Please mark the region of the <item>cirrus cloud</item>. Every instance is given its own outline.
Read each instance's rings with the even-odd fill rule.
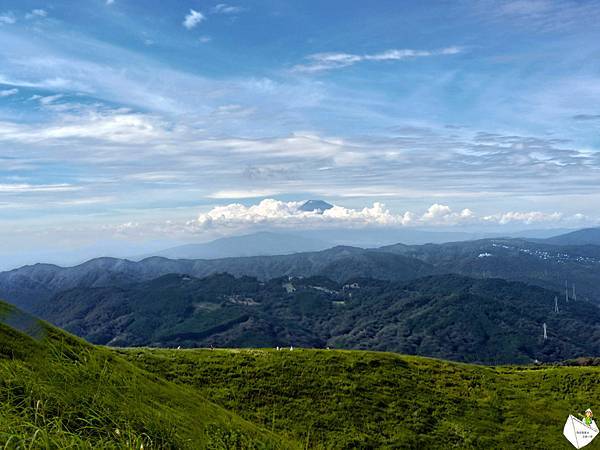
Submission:
[[[297,72],[312,73],[347,67],[360,62],[369,61],[381,62],[382,61],[398,61],[423,57],[429,57],[443,55],[454,55],[462,52],[461,48],[456,46],[452,46],[436,50],[393,49],[373,54],[358,54],[329,52],[312,54],[306,57],[308,62],[304,64],[299,64],[291,68],[293,72]]]
[[[221,3],[222,4],[218,4],[210,11],[214,14],[224,14],[226,15],[237,14],[245,11],[246,9],[242,7]]]

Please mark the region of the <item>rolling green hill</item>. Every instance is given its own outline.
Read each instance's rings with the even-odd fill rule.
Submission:
[[[181,350],[132,349],[118,351],[141,367],[180,384],[192,387],[202,395],[249,420],[302,443],[308,448],[397,448],[572,449],[562,435],[563,424],[569,413],[583,412],[587,408],[597,409],[600,396],[600,367],[488,367],[446,362],[432,359],[362,351],[292,350]],[[600,440],[589,445],[590,450],[600,447]]]
[[[218,448],[233,447],[264,448],[290,448],[294,445],[263,430],[213,404],[191,388],[167,382],[140,369],[108,349],[93,346],[0,302],[0,448],[54,449],[75,448],[163,448]]]

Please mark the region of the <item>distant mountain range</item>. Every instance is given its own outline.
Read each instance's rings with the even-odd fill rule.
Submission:
[[[325,275],[339,281],[360,276],[398,280],[408,280],[436,272],[432,266],[419,260],[396,254],[365,250],[351,247],[336,247],[325,251],[273,256],[263,256],[209,260],[175,260],[158,257],[148,258],[138,262],[113,258],[98,258],[77,266],[65,268],[46,264],[38,264],[0,273],[0,297],[28,311],[47,301],[58,292],[76,288],[88,288],[108,286],[124,286],[131,283],[150,280],[166,274],[181,274],[202,277],[218,273],[227,273],[237,276],[252,276],[265,280],[281,276],[306,276]]]
[[[322,250],[339,245],[348,245],[365,248],[377,247],[392,242],[400,242],[411,245],[421,245],[425,243],[443,243],[487,239],[494,237],[478,233],[428,231],[404,229],[358,230],[325,229],[304,231],[298,230],[293,233],[279,233],[264,231],[243,235],[226,237],[204,243],[187,244],[132,257],[129,259],[140,260],[154,256],[158,256],[173,259],[215,259],[239,257],[281,255]],[[561,230],[540,230],[524,231],[503,236],[526,239],[560,245],[578,245],[591,244],[600,245],[600,229],[588,229],[555,236]],[[309,200],[300,207],[305,211],[317,211],[322,212],[332,208],[330,204],[320,200]]]
[[[600,228],[589,228],[575,231],[546,239],[545,242],[552,244],[563,245],[595,245],[600,246]]]
[[[252,234],[222,238],[207,243],[189,244],[175,247],[151,253],[141,257],[133,258],[138,260],[153,256],[157,256],[174,259],[212,259],[251,256],[281,255],[304,252],[309,252],[322,250],[335,246],[327,242],[316,239],[294,235],[269,232],[259,232]]]
[[[544,241],[527,241],[519,239],[486,239],[482,240],[441,244],[413,245],[398,244],[369,250],[341,246],[321,251],[285,255],[214,259],[176,260],[158,257],[148,258],[138,262],[112,258],[99,258],[74,267],[64,268],[52,265],[38,264],[0,273],[0,296],[29,311],[34,305],[45,302],[58,292],[75,288],[110,286],[119,286],[148,280],[171,273],[202,277],[217,273],[229,273],[235,276],[251,276],[266,280],[282,276],[326,276],[339,282],[358,277],[397,281],[404,281],[435,274],[454,273],[479,278],[500,278],[532,284],[561,292],[568,281],[570,292],[574,283],[579,297],[600,302],[600,246],[591,245],[573,246],[550,244]]]
[[[342,285],[323,277],[273,279],[265,282],[249,277],[236,278],[222,274],[199,279],[183,275],[167,275],[153,280],[121,287],[79,288],[60,293],[34,310],[38,315],[94,343],[122,346],[194,347],[198,346],[251,347],[299,346],[304,347],[382,350],[482,363],[527,363],[534,360],[551,361],[600,354],[600,341],[593,337],[600,334],[600,307],[583,301],[561,304],[561,313],[554,313],[554,292],[518,283],[495,279],[480,280],[454,275],[439,275],[401,283],[359,278]],[[547,326],[547,340],[543,338],[543,323]]]
[[[465,242],[465,241],[504,237],[529,239],[542,241],[558,234],[563,230],[532,230],[498,235],[481,233],[449,231],[430,231],[414,229],[384,229],[338,229],[296,230],[288,233],[264,231],[238,236],[230,236],[204,243],[192,243],[155,251],[129,258],[135,260],[156,256],[174,259],[214,259],[253,256],[278,255],[317,251],[341,245],[365,248],[374,248],[399,242],[411,245],[421,245],[427,243]],[[324,211],[333,207],[325,202],[312,200],[305,203],[301,208],[307,211]]]
[[[562,292],[564,297],[565,283],[568,283],[569,295],[572,295],[573,284],[576,288],[576,295],[600,303],[600,246],[590,245],[580,245],[574,246],[550,244],[545,241],[528,241],[520,239],[485,239],[483,240],[451,243],[436,245],[409,246],[401,244],[379,248],[379,251],[393,253],[416,259],[434,266],[437,272],[446,273],[455,273],[480,278],[501,278],[514,281],[519,281]]]

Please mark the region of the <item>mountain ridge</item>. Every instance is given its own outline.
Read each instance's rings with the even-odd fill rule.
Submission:
[[[205,276],[216,273],[225,272],[238,276],[249,275],[264,279],[287,275],[297,275],[306,276],[319,274],[328,267],[333,268],[338,273],[337,277],[358,276],[365,266],[374,266],[374,260],[382,260],[380,253],[347,246],[338,246],[319,252],[312,252],[288,255],[230,258],[211,260],[173,260],[161,257],[150,257],[138,262],[113,258],[98,258],[76,266],[66,268],[35,265],[0,273],[0,294],[18,306],[30,310],[37,303],[46,301],[57,292],[79,287],[120,286],[134,282],[147,280],[170,273],[176,273],[197,276]],[[389,275],[393,275],[395,279],[405,279],[421,274],[430,273],[433,269],[426,263],[403,256],[390,254],[387,258],[401,264],[408,273],[404,274],[390,267]],[[344,273],[344,267],[330,265],[341,258],[355,258],[354,273]]]
[[[596,227],[592,228],[587,228],[574,231],[545,239],[544,241],[552,244],[565,245],[593,245],[600,246],[600,227]]]

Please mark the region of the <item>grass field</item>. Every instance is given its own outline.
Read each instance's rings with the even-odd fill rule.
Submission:
[[[119,351],[138,365],[167,379],[191,387],[211,400],[251,421],[311,448],[515,448],[566,449],[571,447],[562,435],[562,427],[569,413],[582,412],[600,399],[600,368],[566,367],[489,367],[446,362],[427,358],[398,356],[394,354],[356,351],[299,350],[178,350],[132,349]],[[591,444],[588,448],[600,448],[599,441]]]
[[[0,303],[0,448],[53,449],[78,448],[191,448],[289,448],[295,446],[209,402],[192,388],[167,382],[137,367],[110,350],[92,346],[57,329],[34,319]],[[20,330],[10,327],[7,323],[18,326]]]

